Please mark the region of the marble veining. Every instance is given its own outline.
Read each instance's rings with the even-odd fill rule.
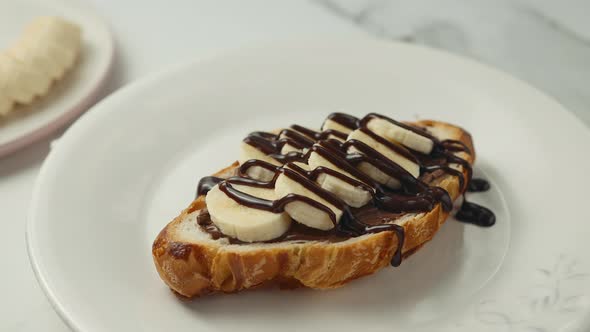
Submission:
[[[590,126],[590,90],[588,82],[590,75],[590,22],[579,13],[590,12],[590,1],[575,0],[564,2],[545,0],[441,0],[437,1],[429,0],[312,0],[327,11],[379,37],[431,46],[470,57],[504,70],[528,82],[557,99]]]

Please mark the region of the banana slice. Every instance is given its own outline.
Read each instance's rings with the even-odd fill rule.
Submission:
[[[75,63],[76,59],[78,58],[80,53],[80,49],[68,49],[61,47],[48,44],[44,48],[47,55],[54,62],[56,67],[59,68],[57,75],[54,79],[57,80],[61,79],[69,69],[71,69]]]
[[[395,151],[389,147],[377,141],[377,140],[370,136],[361,129],[357,129],[349,134],[348,140],[354,139],[362,142],[366,144],[380,153],[393,162],[397,164],[403,168],[415,177],[417,178],[420,174],[420,169],[419,165],[415,162],[407,158],[401,154]],[[354,151],[356,149],[352,148],[350,149]]]
[[[322,230],[329,230],[334,228],[334,223],[327,212],[302,201],[293,201],[285,204],[285,211],[295,220],[309,227]],[[275,183],[275,191],[279,197],[284,197],[290,194],[294,194],[308,198],[317,202],[331,210],[338,222],[343,212],[338,208],[290,177],[290,175],[286,175],[282,172],[278,177]]]
[[[330,119],[326,119],[322,126],[322,131],[325,131],[330,129],[338,131],[343,133],[348,134],[354,130],[350,128],[349,128]]]
[[[271,181],[274,178],[275,174],[274,172],[259,166],[252,166],[247,169],[246,174],[249,178],[260,181],[267,182]]]
[[[286,128],[281,130],[279,134],[279,139],[287,140],[289,144],[293,145],[296,148],[301,150],[314,144],[314,140],[305,134],[300,131],[298,131],[293,128]],[[296,125],[295,127],[300,129],[306,131],[306,128]]]
[[[303,175],[305,175],[304,173],[311,170],[308,164],[306,164],[302,162],[291,162],[293,163],[289,163],[284,166],[286,168],[291,169]]]
[[[219,185],[215,185],[208,193],[206,197],[206,203],[212,221],[220,230],[224,234],[228,236],[233,237],[245,242],[266,241],[279,237],[289,229],[291,221],[287,213],[274,213],[264,210],[247,207],[239,204],[219,189]],[[253,196],[269,200],[276,199],[275,191],[271,189],[260,188],[240,185],[232,185],[235,189]]]
[[[37,36],[38,41],[35,42],[31,40],[28,42],[29,46],[32,42],[34,46],[29,47],[36,47],[44,51],[49,59],[54,62],[55,66],[59,68],[62,73],[57,79],[61,78],[64,72],[71,68],[74,64],[81,51],[81,44],[74,48],[68,48],[55,43],[50,40],[40,39],[40,36]]]
[[[58,80],[62,78],[67,68],[71,67],[72,58],[76,55],[72,52],[63,51],[58,48],[44,39],[39,38],[39,36],[35,36],[22,39],[7,51],[11,57],[23,63],[33,70],[45,75],[51,80]]]
[[[367,122],[366,126],[368,129],[392,142],[397,142],[411,149],[428,155],[433,149],[434,143],[431,139],[395,124],[385,119],[375,117]]]
[[[356,167],[361,171],[370,177],[375,181],[381,184],[393,189],[397,189],[401,188],[401,182],[398,180],[390,176],[383,172],[378,168],[367,162],[362,162]]]
[[[309,156],[308,160],[308,164],[311,170],[321,166],[329,168],[349,177],[358,181],[362,181],[348,172],[338,167],[325,158],[319,153],[315,151],[312,151]]]
[[[337,177],[326,174],[322,174],[318,176],[317,182],[323,189],[332,193],[344,201],[348,205],[352,207],[359,208],[365,205],[371,200],[372,196],[371,192],[367,191],[362,187],[353,185]]]
[[[302,150],[287,143],[288,144],[283,145],[283,146],[281,149],[281,154],[286,154],[290,152],[302,152]]]
[[[81,31],[77,26],[59,18],[53,17],[41,17],[32,21],[25,29],[20,39],[4,53],[0,54],[0,90],[3,94],[0,98],[0,114],[7,114],[14,108],[14,104],[29,104],[36,97],[47,94],[52,82],[62,78],[66,70],[73,65],[81,47]]]
[[[36,60],[53,79],[57,80],[62,78],[66,70],[71,68],[80,52],[81,44],[81,31],[77,26],[59,18],[53,17],[39,17],[29,24],[26,28],[20,43],[22,48],[27,50],[29,54],[34,55],[41,59]]]
[[[242,164],[240,167],[240,171],[245,173],[240,175],[244,175],[252,179],[264,182],[270,182],[275,176],[277,172],[277,166],[269,163],[265,163],[259,160],[250,160],[251,163],[247,165]]]
[[[347,141],[346,140],[346,133],[336,131],[332,131],[332,133],[328,135],[327,139],[332,139],[337,140],[341,142]],[[337,133],[342,135],[340,136],[334,135],[333,133]]]
[[[275,159],[267,155],[253,146],[242,141],[241,145],[239,163],[242,164],[247,161],[251,159],[256,159],[264,161],[281,167],[282,163]]]
[[[81,31],[78,26],[58,17],[46,16],[42,16],[34,19],[25,29],[24,36],[39,36],[44,39],[49,40],[57,46],[63,47],[65,49],[74,50],[80,48],[81,40]]]
[[[30,103],[36,94],[35,89],[30,85],[34,83],[29,75],[21,69],[21,67],[17,61],[9,57],[5,54],[0,54],[0,91],[3,91],[7,97],[18,103],[25,104]]]
[[[321,174],[317,180],[318,183],[322,189],[327,190],[341,199],[348,205],[354,207],[360,207],[368,203],[372,199],[372,194],[360,186],[353,185],[335,176],[327,174]],[[332,163],[315,151],[311,152],[308,160],[308,164],[311,169],[315,169],[320,166],[331,169],[351,179],[361,182],[362,181],[348,172],[338,167]]]
[[[18,60],[12,58],[12,62],[14,67],[20,74],[22,78],[21,83],[21,88],[32,92],[34,97],[45,95],[48,91],[51,84],[51,79],[42,73],[34,70],[26,64]],[[0,55],[0,61],[3,61],[2,58]],[[8,55],[7,58],[11,58]]]
[[[316,129],[312,129],[298,125],[292,125],[289,129],[312,141],[316,141],[316,137],[314,136],[318,133]]]
[[[21,85],[20,80],[22,79],[20,75],[17,71],[14,61],[3,53],[0,53],[0,91],[8,98],[12,101],[18,102],[22,103],[31,101],[33,97],[33,93],[30,91],[24,91],[17,88]]]

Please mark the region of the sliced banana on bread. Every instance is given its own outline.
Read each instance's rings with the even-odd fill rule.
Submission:
[[[372,273],[389,264],[397,266],[401,261],[431,239],[450,213],[453,203],[466,189],[471,176],[471,166],[475,159],[471,136],[461,128],[441,122],[423,121],[411,124],[401,123],[379,114],[370,114],[361,119],[341,113],[334,113],[327,118],[320,132],[297,125],[273,132],[254,132],[244,139],[239,162],[200,181],[196,198],[187,209],[163,229],[153,244],[153,258],[159,274],[169,287],[183,296],[191,297],[213,292],[233,292],[269,283],[304,286],[319,289],[338,287],[356,278]]]

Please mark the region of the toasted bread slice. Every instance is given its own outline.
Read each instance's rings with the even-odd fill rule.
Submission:
[[[200,210],[206,207],[205,196],[199,196],[177,217],[164,228],[153,243],[152,254],[159,275],[172,290],[185,297],[193,297],[215,292],[236,292],[258,286],[273,284],[288,288],[302,286],[319,289],[340,287],[350,281],[373,273],[389,264],[398,244],[398,237],[392,232],[388,231],[351,238],[341,242],[293,241],[270,243],[230,244],[227,238],[214,239],[197,224],[196,218]],[[405,235],[402,251],[403,257],[407,257],[431,239],[448,216],[438,203],[431,211],[424,213],[408,213],[392,222],[404,227]],[[456,126],[441,122],[424,120],[412,124],[425,127],[437,138],[459,140],[468,146],[473,153],[460,152],[456,154],[473,165],[475,155],[470,134]],[[462,193],[457,176],[444,175],[430,181],[429,185],[435,185],[447,190],[452,199],[456,200]],[[239,163],[235,163],[213,175],[220,177],[233,176]],[[466,169],[459,168],[467,177]]]

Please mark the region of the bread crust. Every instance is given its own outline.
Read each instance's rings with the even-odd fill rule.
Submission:
[[[181,224],[192,218],[193,222],[198,211],[206,207],[205,197],[201,196],[196,199],[160,232],[153,244],[152,253],[155,265],[162,280],[174,291],[182,296],[190,298],[216,292],[230,293],[261,286],[274,284],[284,288],[290,288],[303,286],[318,289],[326,289],[339,287],[355,279],[374,273],[384,267],[388,266],[398,243],[396,234],[390,231],[366,235],[335,243],[313,241],[301,243],[286,242],[277,244],[231,245],[210,240],[198,241],[189,241],[182,236],[184,229]],[[405,233],[405,239],[402,253],[405,258],[414,253],[433,237],[449,215],[437,204],[434,209],[426,213],[421,213],[402,223]],[[447,138],[461,141],[471,149],[472,155],[462,153],[461,156],[472,164],[476,158],[470,134],[459,127],[438,121],[424,120],[412,124],[439,130]],[[461,195],[458,177],[446,175],[437,179],[434,184],[446,189],[454,201]],[[215,174],[222,177],[232,174],[239,164],[235,163]],[[467,175],[465,169],[462,174]]]

